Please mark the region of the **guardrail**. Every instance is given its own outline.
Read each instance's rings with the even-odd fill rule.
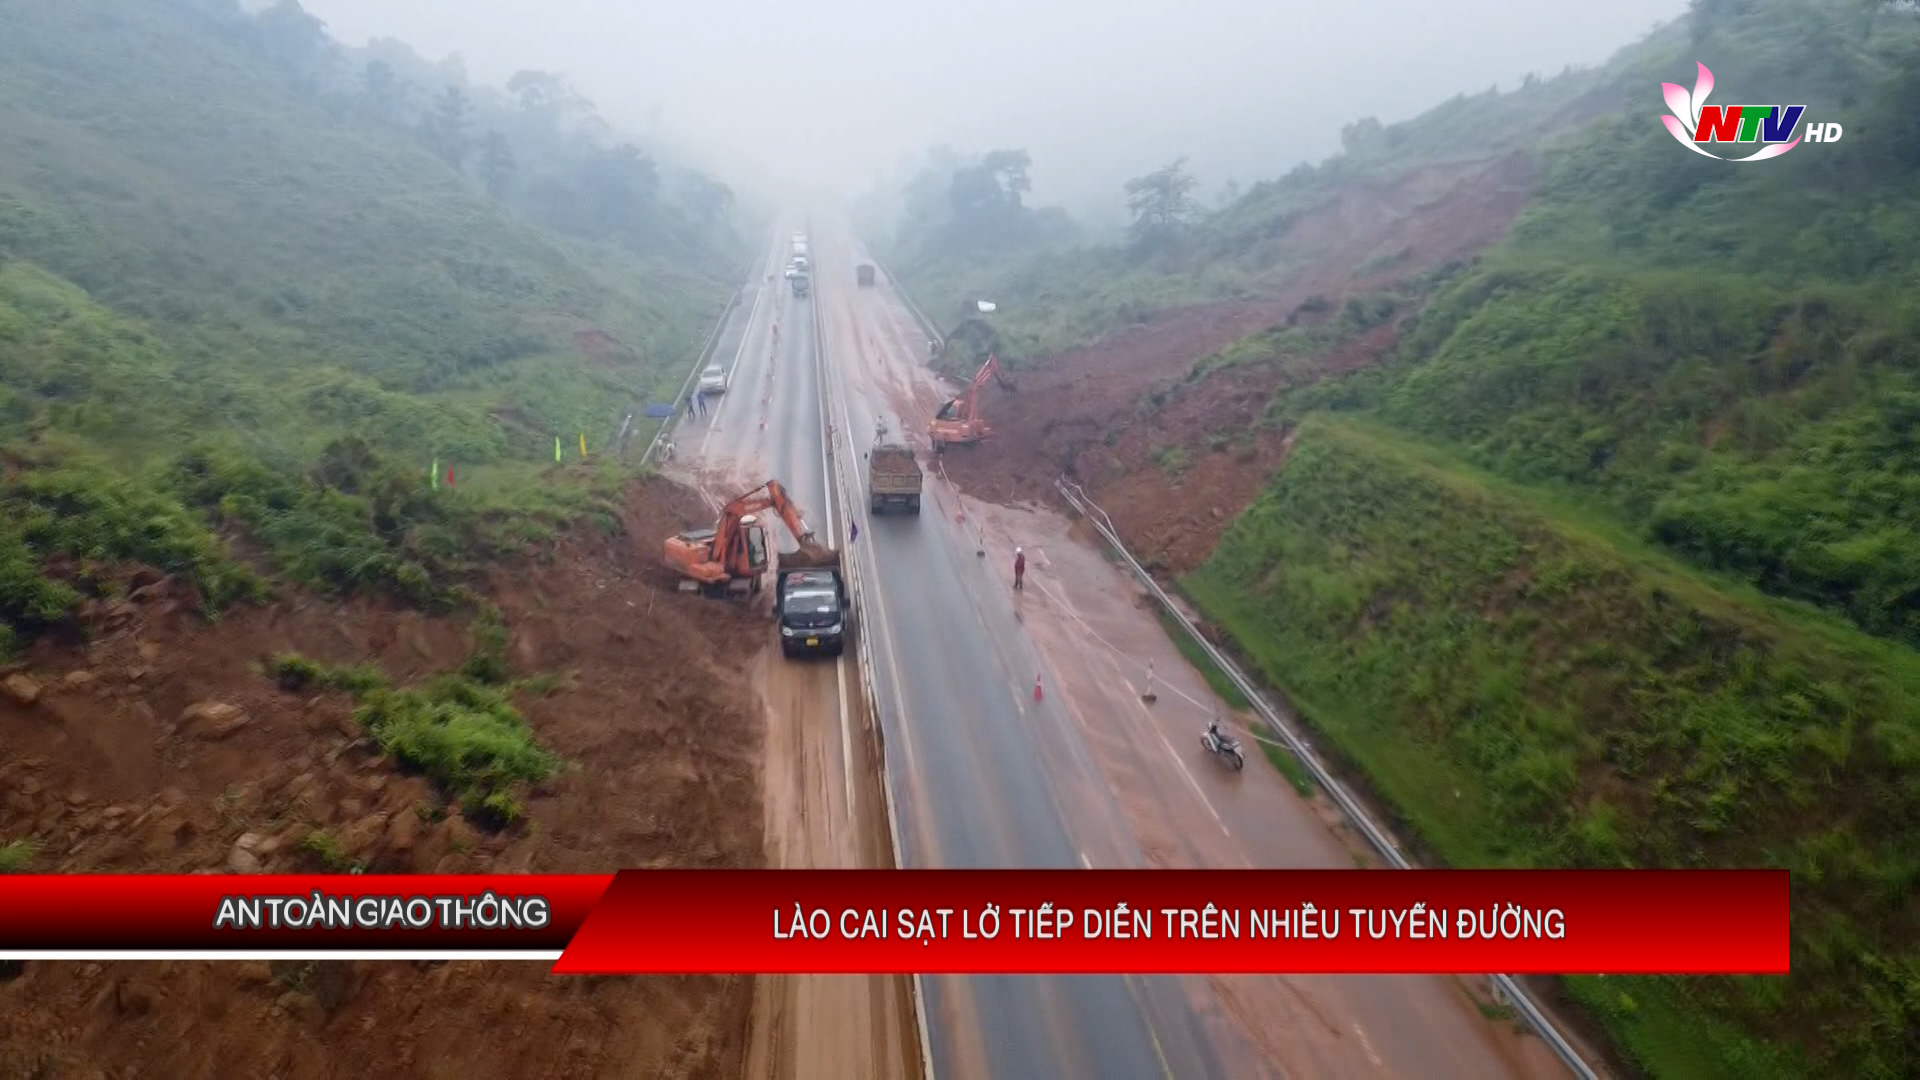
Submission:
[[[884,728],[880,721],[880,699],[873,679],[874,659],[867,631],[867,608],[858,557],[849,541],[842,563],[858,622],[854,632],[857,679],[868,719],[868,730],[875,741],[893,865],[897,870],[906,868],[891,773],[886,764]],[[843,455],[833,441],[836,434],[844,439],[851,425],[830,373],[824,321],[820,307],[820,289],[810,289],[809,306],[815,325],[815,347],[824,422],[828,425],[828,448],[833,474],[832,481],[839,497],[840,511],[852,519],[857,515]],[[937,1080],[932,1057],[922,976],[913,974],[911,998],[924,1080]]]
[[[1055,481],[1056,490],[1089,522],[1168,613],[1218,667],[1255,708],[1267,725],[1382,857],[1395,869],[1415,869],[1415,865],[1405,856],[1389,832],[1377,823],[1357,799],[1325,768],[1301,734],[1278,711],[1237,665],[1208,639],[1143,566],[1126,549],[1109,517],[1079,486],[1061,477]],[[1598,1075],[1525,990],[1510,975],[1489,975],[1496,992],[1581,1080],[1598,1080]]]
[[[868,261],[872,263],[892,286],[896,294],[922,327],[923,332],[943,350],[946,343],[943,335],[937,326],[927,317],[893,273],[869,248],[866,253]]]

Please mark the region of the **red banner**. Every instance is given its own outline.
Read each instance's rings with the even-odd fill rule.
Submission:
[[[1785,973],[1789,966],[1789,876],[1778,871],[645,871],[609,875],[317,876],[24,876],[0,878],[0,955],[160,951],[252,955],[285,949],[369,956],[397,952],[553,954],[564,949],[556,973],[917,973],[942,974],[1256,973]]]

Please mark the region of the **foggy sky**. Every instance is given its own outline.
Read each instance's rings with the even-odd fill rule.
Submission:
[[[1122,180],[1185,154],[1210,193],[1229,177],[1247,184],[1337,151],[1339,127],[1362,116],[1404,120],[1458,93],[1512,87],[1530,71],[1549,76],[1568,64],[1595,64],[1685,8],[1685,0],[1612,0],[1599,4],[1464,0],[1439,5],[1408,0],[979,0],[939,3],[873,0],[752,0],[621,3],[617,0],[303,0],[336,38],[356,46],[373,37],[398,37],[432,60],[459,52],[475,80],[498,83],[522,67],[564,72],[622,129],[644,134],[657,114],[664,135],[721,152],[713,164],[846,191],[864,190],[906,154],[943,141],[968,150],[1023,146],[1034,155],[1034,202],[1112,202]]]

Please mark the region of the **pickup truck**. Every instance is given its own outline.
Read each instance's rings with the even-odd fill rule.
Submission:
[[[848,590],[840,569],[836,567],[780,569],[775,590],[775,612],[783,655],[789,658],[807,654],[841,655],[845,647],[849,618]]]
[[[902,507],[911,514],[919,515],[924,474],[910,447],[895,443],[878,443],[868,452],[869,470],[868,483],[871,499],[871,511],[876,514],[884,513],[890,507]]]

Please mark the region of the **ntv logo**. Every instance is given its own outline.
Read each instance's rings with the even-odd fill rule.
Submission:
[[[1692,151],[1715,159],[1742,162],[1760,161],[1780,157],[1804,141],[1837,143],[1843,134],[1840,123],[1808,124],[1803,137],[1793,137],[1806,106],[1749,105],[1709,106],[1703,103],[1714,87],[1714,77],[1704,64],[1697,64],[1698,74],[1693,92],[1673,83],[1662,83],[1664,98],[1673,115],[1660,118],[1674,138]],[[1726,158],[1702,148],[1702,144],[1762,144],[1762,148],[1746,157]]]

